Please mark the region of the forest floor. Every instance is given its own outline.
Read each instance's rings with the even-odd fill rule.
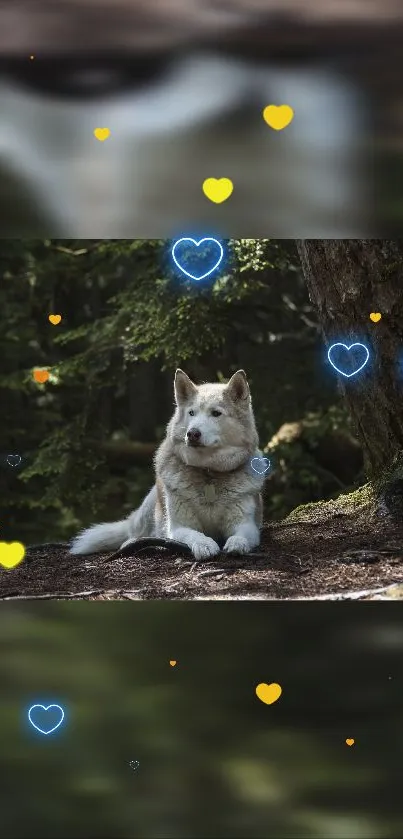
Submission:
[[[403,596],[403,519],[394,517],[358,492],[353,505],[339,500],[301,507],[283,522],[264,525],[259,551],[246,556],[220,554],[210,560],[196,563],[188,552],[175,543],[167,543],[164,547],[146,546],[140,543],[109,555],[99,554],[84,557],[70,556],[66,545],[47,545],[28,548],[23,562],[13,570],[0,571],[0,599],[82,599],[101,600],[122,599],[145,600],[153,599],[194,600],[217,599],[295,600],[306,599],[336,600],[351,599],[388,599]]]

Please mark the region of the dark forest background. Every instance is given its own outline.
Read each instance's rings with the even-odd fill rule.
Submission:
[[[242,366],[250,381],[261,446],[274,464],[266,494],[266,519],[279,519],[300,504],[335,496],[363,482],[362,455],[337,390],[336,376],[329,368],[317,318],[308,297],[294,240],[225,240],[226,258],[214,276],[198,283],[184,277],[174,265],[170,251],[173,242],[158,240],[10,240],[0,241],[0,456],[1,538],[22,540],[25,544],[69,538],[80,527],[95,521],[119,518],[136,506],[153,481],[152,458],[173,410],[173,374],[179,365],[198,381],[225,379]],[[33,368],[49,369],[50,381],[40,385],[33,380]],[[22,459],[19,467],[7,465],[7,454],[19,454]],[[61,324],[54,326],[47,320],[50,313],[62,315]]]
[[[258,839],[399,839],[402,835],[401,757],[403,734],[401,707],[403,638],[401,604],[359,604],[165,603],[3,603],[0,614],[0,787],[1,836],[5,839]],[[66,711],[66,723],[52,735],[42,737],[27,724],[27,711],[32,703],[60,703]],[[278,681],[284,691],[275,705],[265,705],[254,695],[257,683]],[[140,766],[133,772],[129,762],[137,760]],[[356,740],[352,747],[346,746],[346,737]]]

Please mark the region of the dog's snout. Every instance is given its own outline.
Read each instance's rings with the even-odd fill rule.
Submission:
[[[187,439],[190,443],[194,445],[199,443],[201,438],[201,431],[196,428],[192,428],[187,431]]]

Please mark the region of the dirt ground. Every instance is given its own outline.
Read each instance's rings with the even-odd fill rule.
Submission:
[[[381,599],[401,596],[399,583],[403,583],[403,518],[392,517],[387,510],[361,501],[352,509],[338,502],[327,502],[309,506],[283,522],[264,526],[259,552],[246,556],[222,555],[196,564],[189,551],[174,543],[159,547],[140,542],[120,552],[82,557],[70,556],[66,545],[47,545],[28,548],[24,561],[13,570],[0,570],[0,599],[126,599],[143,600],[168,598],[176,600],[235,599],[284,600],[307,599]]]

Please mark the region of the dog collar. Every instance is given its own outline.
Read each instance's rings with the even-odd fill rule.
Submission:
[[[256,457],[262,457],[262,452],[257,449],[254,455],[243,462],[238,466],[231,470],[226,471],[226,472],[215,470],[209,468],[197,467],[193,467],[199,470],[203,473],[206,474],[209,479],[222,475],[228,474],[232,474],[243,469],[247,464],[249,462]]]

